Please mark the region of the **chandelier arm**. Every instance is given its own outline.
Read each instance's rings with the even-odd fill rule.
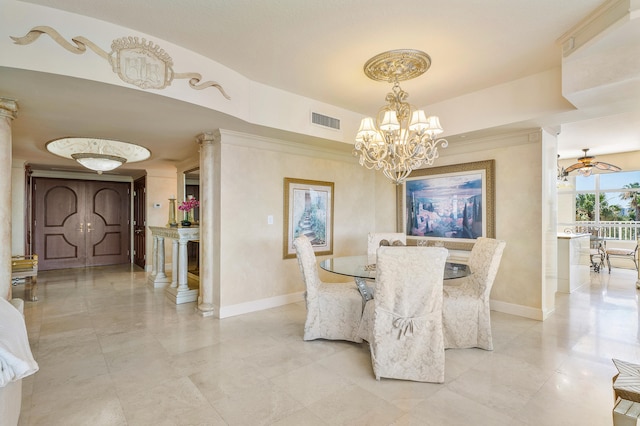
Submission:
[[[387,149],[382,149],[385,146],[378,147],[377,143],[375,148],[371,146],[372,138],[365,137],[365,141],[358,141],[355,146],[354,155],[360,155],[360,164],[370,169],[374,168],[378,170],[382,167],[381,165],[388,154]],[[379,147],[380,149],[374,149]]]

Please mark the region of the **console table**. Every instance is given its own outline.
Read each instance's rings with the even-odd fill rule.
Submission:
[[[150,226],[153,238],[153,269],[151,274],[148,279],[149,285],[155,288],[162,288],[166,287],[165,292],[167,297],[175,303],[179,304],[197,301],[198,295],[198,287],[190,288],[188,284],[188,276],[187,272],[188,266],[187,243],[191,241],[199,240],[199,227],[195,226],[189,227],[158,227]],[[165,237],[172,240],[172,270],[171,279],[165,274],[165,262],[164,241]]]

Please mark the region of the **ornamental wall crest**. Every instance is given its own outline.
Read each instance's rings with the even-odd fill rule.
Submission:
[[[219,83],[211,81],[201,82],[202,76],[198,73],[175,73],[173,69],[173,61],[169,54],[152,42],[136,37],[123,37],[112,41],[111,52],[108,53],[89,40],[82,36],[78,36],[71,39],[72,43],[67,41],[53,28],[46,26],[38,26],[33,28],[23,37],[11,37],[15,44],[24,45],[32,43],[43,34],[47,34],[62,47],[75,54],[82,54],[86,51],[87,47],[109,62],[114,72],[125,82],[144,89],[163,89],[170,85],[174,79],[189,79],[189,86],[194,89],[201,90],[210,87],[216,87],[226,99],[230,98]]]

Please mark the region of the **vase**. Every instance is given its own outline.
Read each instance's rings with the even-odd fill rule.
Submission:
[[[187,227],[191,226],[192,223],[191,218],[191,211],[184,211],[184,216],[182,221],[181,222],[181,223],[183,227]]]

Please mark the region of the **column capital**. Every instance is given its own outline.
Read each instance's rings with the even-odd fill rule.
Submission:
[[[215,130],[214,132],[204,132],[197,136],[196,138],[196,142],[201,145],[210,145],[216,142],[220,142],[221,138],[221,135],[219,130]]]
[[[12,119],[16,119],[17,115],[18,108],[16,100],[13,99],[0,97],[0,117],[6,117]]]

